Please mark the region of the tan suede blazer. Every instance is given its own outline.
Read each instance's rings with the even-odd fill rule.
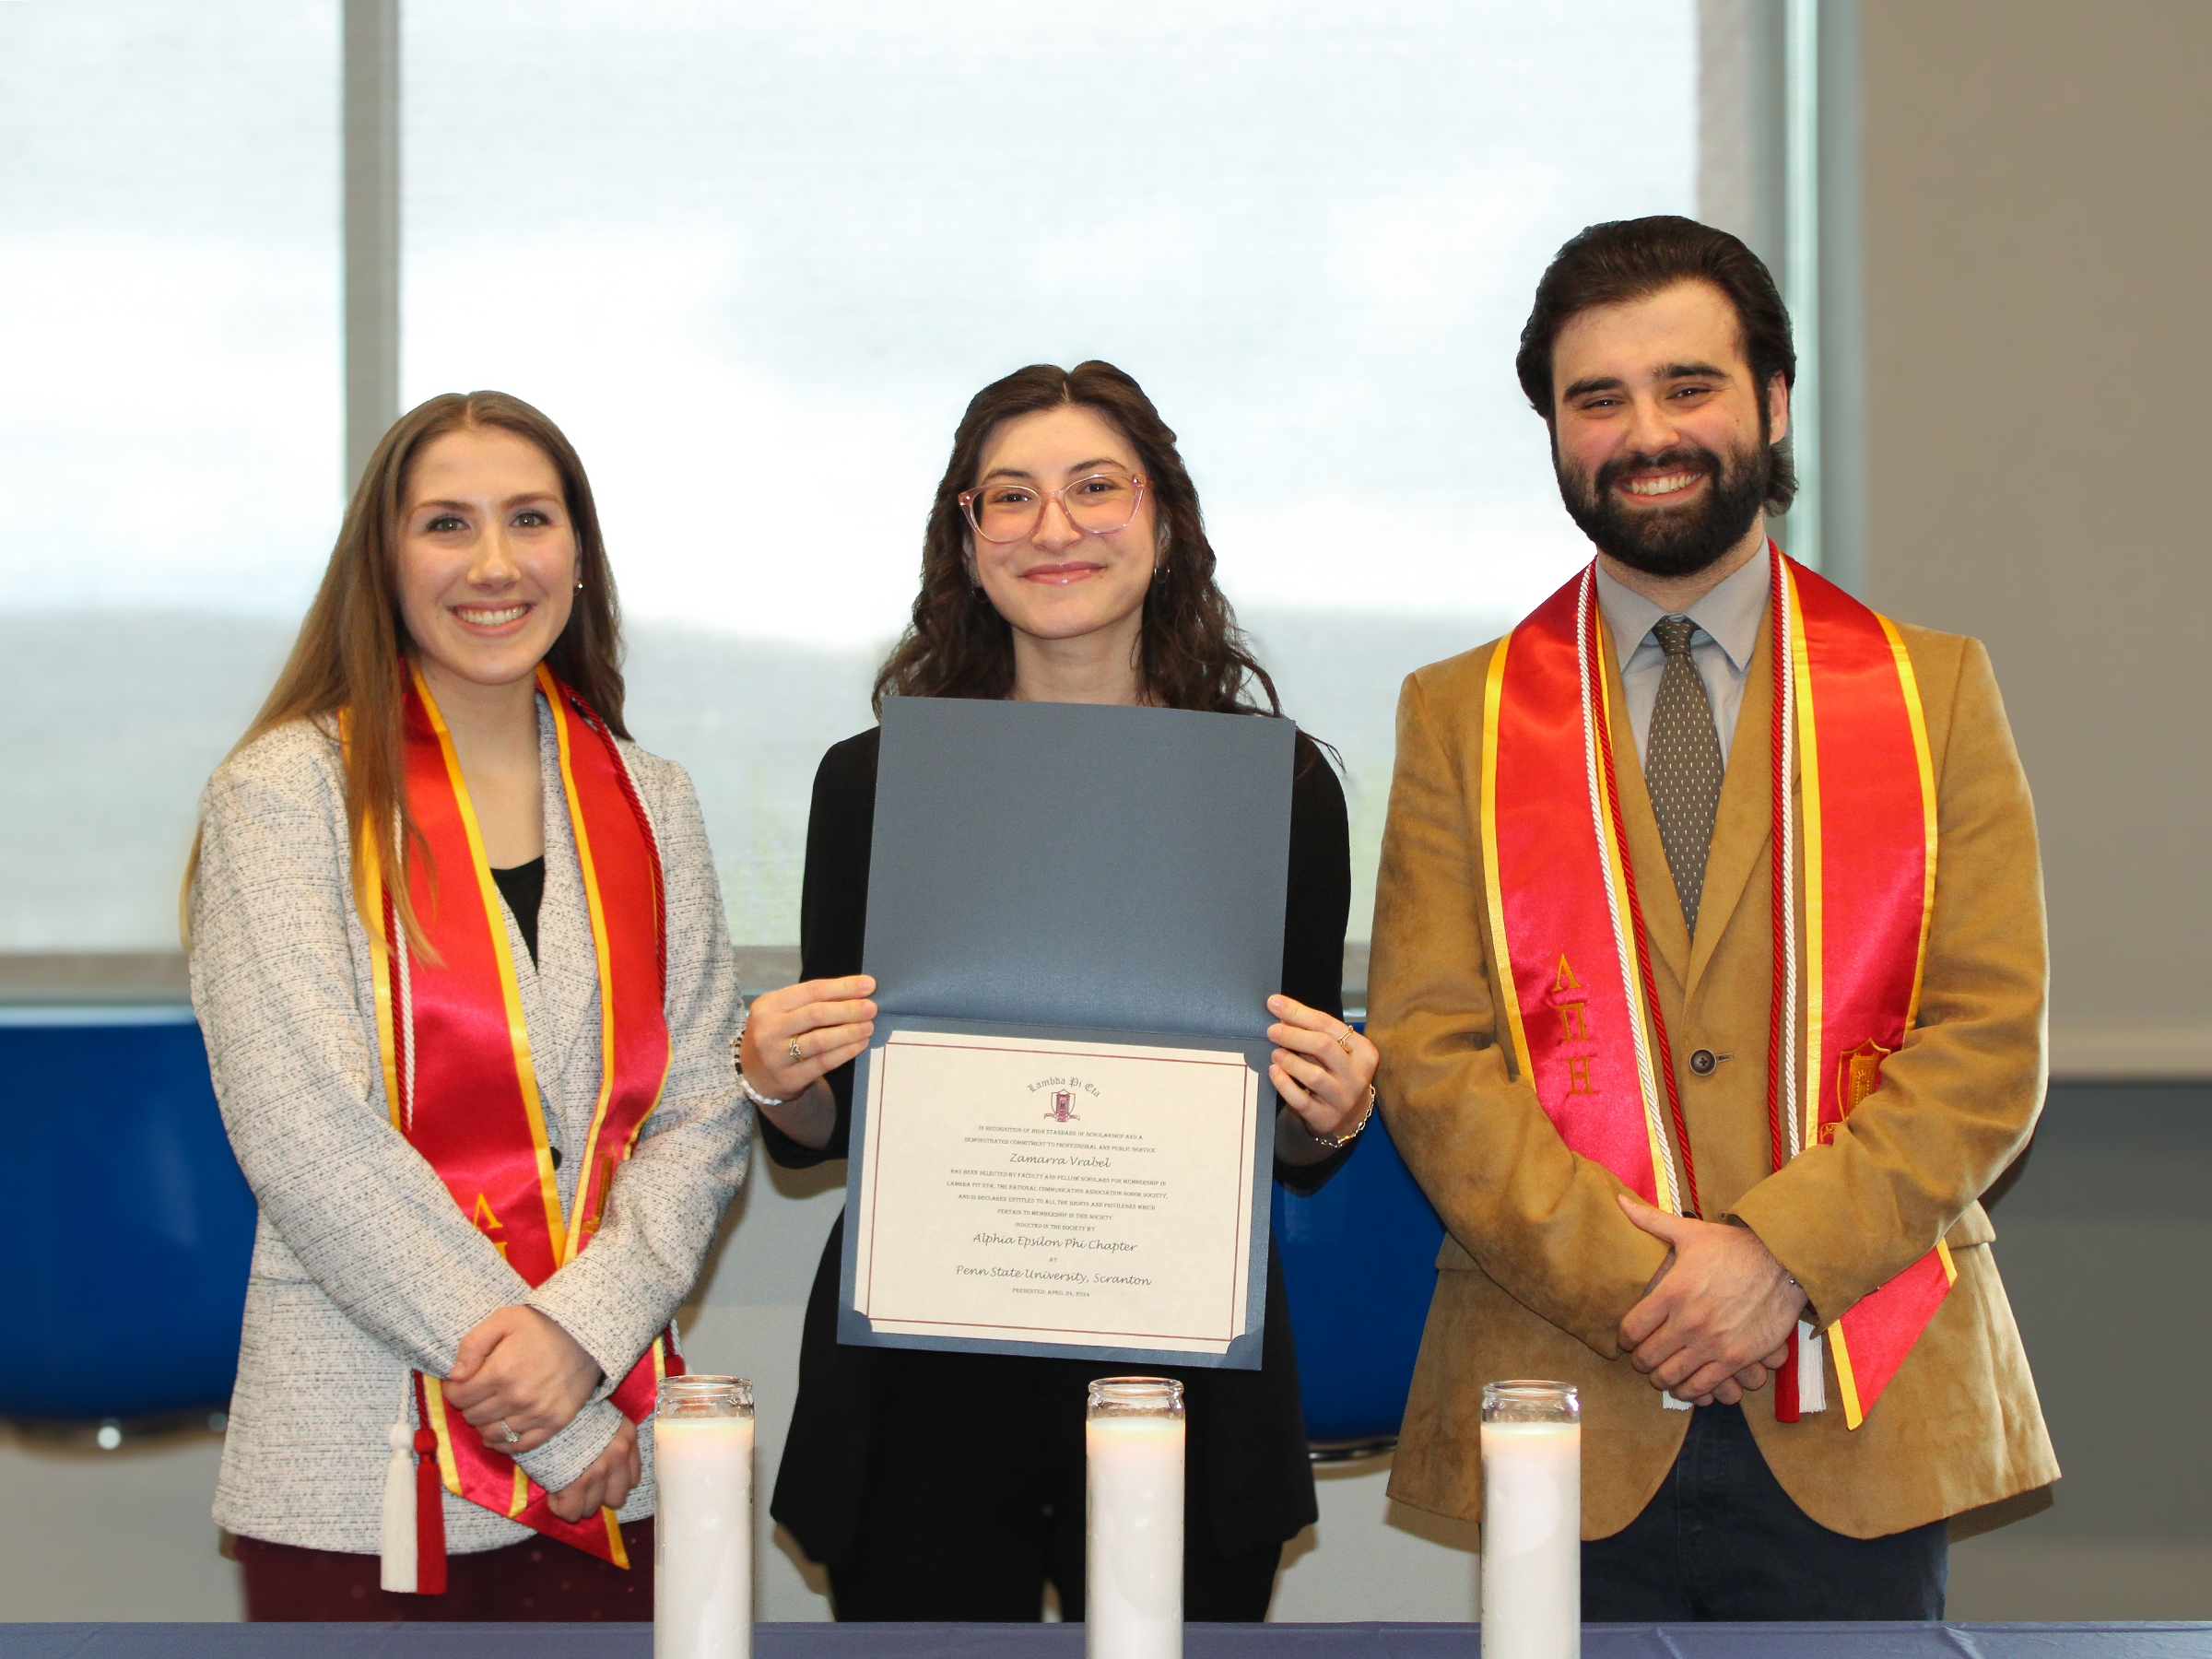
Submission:
[[[2045,936],[2041,877],[2030,798],[1986,655],[1976,641],[1902,628],[1924,700],[1939,802],[1938,874],[1919,1024],[1834,1139],[1772,1172],[1764,1092],[1771,964],[1771,642],[1761,635],[1724,781],[1695,943],[1688,939],[1608,653],[1628,832],[1708,1219],[1734,1216],[1753,1228],[1829,1321],[1948,1237],[1959,1282],[1860,1430],[1846,1430],[1830,1359],[1826,1412],[1788,1426],[1774,1420],[1771,1388],[1747,1397],[1744,1408],[1768,1463],[1793,1500],[1825,1527],[1862,1538],[1893,1533],[2045,1486],[2059,1475],[2025,1357],[1990,1248],[1994,1233],[1978,1198],[2028,1141],[2045,1086]],[[1665,1253],[1618,1212],[1614,1175],[1568,1150],[1517,1072],[1501,1031],[1477,841],[1486,647],[1414,673],[1404,687],[1373,934],[1369,1030],[1382,1050],[1382,1106],[1394,1138],[1448,1229],[1390,1494],[1430,1512],[1473,1520],[1480,1512],[1479,1406],[1484,1382],[1518,1376],[1559,1379],[1580,1388],[1583,1415],[1583,1536],[1610,1536],[1638,1515],[1673,1464],[1688,1425],[1621,1356],[1614,1336]],[[1687,1063],[1701,1048],[1720,1060],[1704,1077]]]

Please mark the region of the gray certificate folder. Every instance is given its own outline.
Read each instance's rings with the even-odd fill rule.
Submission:
[[[884,704],[863,966],[877,981],[877,1031],[855,1073],[848,1210],[857,1217],[872,1073],[893,1032],[918,1029],[1212,1050],[1241,1055],[1258,1073],[1262,1127],[1253,1152],[1250,1288],[1242,1333],[1223,1354],[879,1332],[855,1307],[855,1226],[846,1226],[840,1341],[1256,1370],[1262,1346],[1275,1096],[1267,1082],[1266,998],[1280,989],[1296,727],[1287,719],[1122,707],[945,699],[891,699]]]

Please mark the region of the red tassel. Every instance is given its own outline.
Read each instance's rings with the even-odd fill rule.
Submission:
[[[447,1566],[443,1517],[443,1485],[440,1472],[437,1437],[431,1427],[427,1394],[418,1372],[415,1380],[419,1420],[424,1426],[416,1430],[417,1473],[417,1594],[441,1594],[447,1591]]]
[[[1773,1375],[1776,1421],[1794,1424],[1801,1419],[1801,1399],[1799,1386],[1800,1355],[1801,1345],[1796,1328],[1793,1324],[1787,1341],[1785,1360]]]
[[[417,1430],[417,1594],[443,1594],[448,1586],[442,1505],[444,1490],[439,1469],[435,1432],[426,1429]]]

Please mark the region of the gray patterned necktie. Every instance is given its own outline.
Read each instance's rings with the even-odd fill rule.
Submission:
[[[1646,744],[1645,776],[1656,819],[1688,932],[1693,937],[1724,767],[1706,686],[1690,654],[1689,641],[1696,625],[1686,616],[1667,616],[1654,623],[1652,630],[1665,652],[1665,665]]]

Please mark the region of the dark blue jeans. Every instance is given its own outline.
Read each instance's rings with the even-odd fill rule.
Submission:
[[[1618,1535],[1582,1545],[1583,1618],[1591,1622],[1936,1620],[1943,1618],[1947,1568],[1947,1531],[1944,1521],[1867,1540],[1820,1527],[1792,1501],[1768,1468],[1739,1406],[1712,1406],[1696,1410],[1676,1464],[1644,1511]]]

